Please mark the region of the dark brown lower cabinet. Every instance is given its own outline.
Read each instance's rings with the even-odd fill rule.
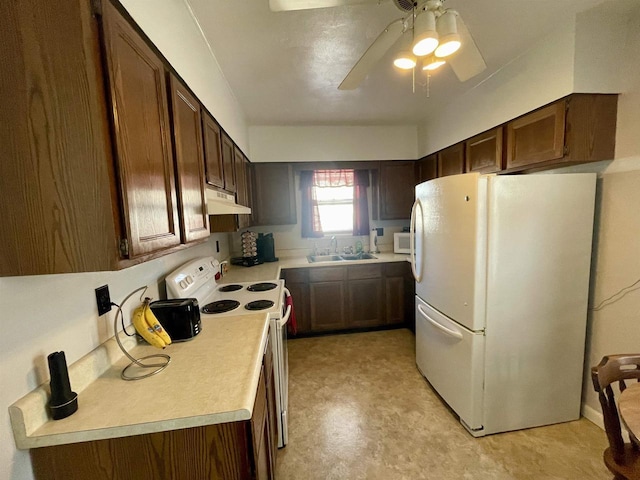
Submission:
[[[344,309],[345,287],[343,281],[334,281],[330,282],[317,282],[309,284],[310,300],[310,316],[311,332],[329,331],[345,329],[347,326]]]
[[[30,450],[34,473],[36,480],[105,480],[124,479],[147,480],[192,480],[196,479],[219,480],[274,480],[277,443],[275,419],[275,395],[272,357],[270,346],[267,346],[259,381],[251,420],[211,425],[140,435],[38,448]]]
[[[294,299],[297,327],[297,336],[321,333],[395,326],[413,328],[413,307],[414,286],[408,262],[393,262],[385,264],[375,264],[287,269],[283,271],[283,278]]]

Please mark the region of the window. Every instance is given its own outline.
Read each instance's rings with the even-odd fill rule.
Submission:
[[[317,202],[321,227],[323,233],[338,233],[353,234],[353,200],[354,196],[353,177],[353,170],[336,170],[332,171],[314,171],[314,191]]]
[[[368,235],[369,225],[369,215],[366,189],[369,184],[369,170],[341,169],[343,170],[327,170],[301,171],[300,186],[302,193],[302,236],[306,238],[321,237],[326,233],[340,233],[356,235]]]

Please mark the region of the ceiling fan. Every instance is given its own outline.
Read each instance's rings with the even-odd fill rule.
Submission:
[[[416,57],[423,57],[421,69],[430,71],[448,62],[459,80],[464,82],[486,69],[486,64],[476,44],[458,12],[443,7],[444,0],[393,0],[396,7],[406,15],[391,22],[367,49],[339,86],[339,90],[352,90],[358,87],[374,67],[401,36],[413,34],[412,52],[401,52],[393,63],[400,68],[410,69],[416,67]],[[269,0],[270,8],[273,12],[334,7],[357,4],[378,3],[382,0]]]

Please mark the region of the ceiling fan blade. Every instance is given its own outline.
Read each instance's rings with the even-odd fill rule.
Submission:
[[[344,5],[360,4],[365,3],[372,3],[377,0],[269,0],[269,7],[272,12],[288,11],[323,8],[343,6]]]
[[[471,78],[485,70],[487,66],[472,36],[460,16],[457,16],[457,24],[458,32],[461,38],[461,48],[452,57],[447,59],[453,70],[460,81],[463,82]]]
[[[358,87],[371,70],[402,35],[404,27],[404,19],[401,18],[389,24],[370,46],[367,50],[354,66],[339,86],[338,90],[352,90]]]

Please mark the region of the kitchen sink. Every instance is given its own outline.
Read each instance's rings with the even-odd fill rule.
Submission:
[[[362,260],[373,259],[378,258],[368,253],[360,253],[360,254],[324,255],[311,255],[307,256],[309,263],[328,262],[347,261]]]

